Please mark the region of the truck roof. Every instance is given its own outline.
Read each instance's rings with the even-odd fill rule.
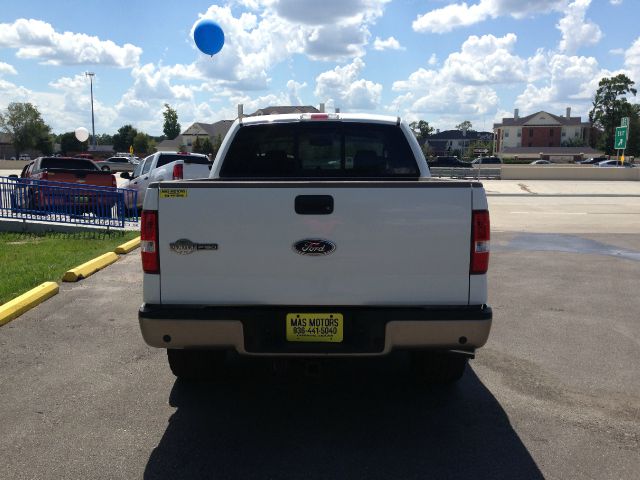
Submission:
[[[245,125],[270,123],[277,122],[287,122],[323,120],[332,121],[352,121],[382,124],[399,124],[400,117],[389,116],[373,114],[355,113],[305,113],[301,114],[283,114],[267,115],[251,117],[243,117],[241,123]],[[234,125],[239,122],[239,120],[235,120]]]

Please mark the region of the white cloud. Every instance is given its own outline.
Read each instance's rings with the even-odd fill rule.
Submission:
[[[43,92],[31,90],[0,79],[0,109],[4,109],[11,102],[29,102],[35,105],[41,113],[45,122],[51,126],[54,132],[70,131],[80,126],[90,127],[91,118],[90,101],[88,90],[88,86],[86,86],[87,95],[77,89],[81,79],[77,77],[73,79],[61,79],[50,84],[54,92]],[[105,131],[104,126],[111,123],[115,117],[115,111],[95,101],[96,131]]]
[[[430,57],[427,63],[431,66],[434,66],[438,64],[438,58],[436,54],[434,52]]]
[[[356,21],[323,26],[313,29],[308,35],[305,43],[304,52],[313,59],[329,61],[332,60],[343,60],[363,56],[365,53],[364,47],[368,42],[370,34],[367,26]]]
[[[172,67],[157,67],[153,64],[146,64],[142,66],[133,68],[131,72],[134,82],[132,89],[137,99],[158,99],[163,100],[167,99],[176,100],[187,100],[193,98],[193,93],[190,88],[184,85],[172,85],[171,80],[174,75],[171,75]]]
[[[614,5],[615,6],[622,4],[623,0],[610,0],[610,4]]]
[[[502,37],[496,37],[492,35],[470,36],[462,45],[460,52],[451,53],[444,63],[441,74],[450,80],[460,83],[473,84],[489,84],[512,83],[516,81],[524,81],[526,77],[526,64],[523,59],[513,54],[517,38],[516,34],[510,33]]]
[[[357,78],[366,65],[361,58],[356,58],[351,64],[336,67],[332,70],[324,72],[316,77],[316,84],[315,95],[322,102],[342,109],[361,110],[372,110],[379,106],[383,89],[382,85],[368,80]]]
[[[632,80],[640,83],[640,37],[638,37],[630,47],[626,50],[624,54],[625,62],[625,66],[629,71]]]
[[[417,17],[412,26],[415,32],[445,33],[461,27],[469,26],[489,19],[493,19],[503,16],[511,16],[515,18],[520,18],[562,9],[566,4],[566,0],[480,0],[479,2],[471,5],[465,2],[461,3],[451,4],[441,8],[435,9]]]
[[[494,85],[501,84],[511,88],[521,86],[523,90],[514,103],[525,115],[542,109],[562,114],[567,106],[571,106],[575,114],[585,116],[589,109],[592,97],[601,78],[615,74],[601,68],[594,57],[574,56],[538,49],[531,57],[523,58],[514,53],[517,38],[513,33],[500,37],[485,35],[481,37],[471,36],[462,44],[460,51],[451,53],[444,61],[440,68],[421,68],[411,74],[407,79],[394,82],[393,91],[400,93],[387,109],[392,113],[401,113],[409,119],[423,118],[441,127],[451,127],[463,120],[470,120],[475,124],[481,124],[487,116],[499,118],[505,111],[510,111],[512,105],[501,105]],[[636,69],[640,75],[640,37],[626,53],[627,69]]]
[[[212,58],[202,55],[195,63],[195,71],[190,74],[218,81],[226,86],[242,90],[265,89],[270,83],[269,73],[275,66],[297,54],[304,54],[315,60],[341,61],[363,56],[370,37],[369,26],[383,14],[384,5],[390,0],[329,0],[322,2],[311,0],[245,0],[238,2],[251,10],[235,17],[231,5],[221,6],[212,4],[200,18],[214,18],[225,32],[225,44],[221,52]]]
[[[574,0],[566,9],[565,15],[556,26],[562,34],[562,38],[559,45],[559,51],[571,54],[575,53],[580,47],[598,44],[603,35],[598,25],[585,18],[587,10],[591,4],[591,0]]]
[[[375,38],[374,43],[374,49],[378,51],[391,50],[406,50],[406,48],[402,47],[398,41],[392,36],[384,40],[383,40],[378,37]]]
[[[306,82],[304,83],[300,83],[293,80],[289,80],[286,85],[288,90],[288,105],[302,105],[303,102],[300,98],[300,90],[307,86]]]
[[[70,131],[79,126],[89,126],[91,121],[91,107],[90,84],[89,79],[83,74],[78,74],[73,77],[63,77],[49,83],[49,86],[56,90],[51,95],[49,104],[42,107],[42,112],[55,131]],[[100,101],[99,95],[94,95],[94,114],[96,121],[96,131],[102,131],[118,118],[118,112],[113,106],[109,106]],[[94,80],[94,93],[97,93],[100,80],[97,76]]]
[[[544,71],[542,52],[537,52],[537,57],[530,62],[514,54],[517,37],[513,32],[500,37],[492,35],[470,36],[461,46],[460,51],[451,53],[442,63],[440,68],[421,68],[411,74],[408,79],[393,82],[393,90],[400,93],[388,108],[389,112],[398,113],[403,112],[407,119],[427,118],[430,122],[442,126],[453,126],[463,120],[470,120],[476,124],[481,124],[487,115],[493,116],[499,105],[499,97],[493,86],[499,84],[516,84],[525,82],[530,71],[534,68]],[[432,56],[433,61],[428,62],[432,67],[437,64],[437,58]],[[534,75],[541,75],[538,71]]]
[[[617,48],[609,50],[609,53],[612,55],[624,55],[625,53],[625,49],[621,48]]]
[[[419,69],[411,74],[407,80],[394,82],[393,87],[394,92],[408,92],[396,98],[389,110],[406,111],[409,117],[433,118],[438,117],[437,123],[441,124],[459,116],[463,116],[470,119],[487,114],[497,108],[498,102],[498,96],[494,89],[487,86],[464,85],[453,82],[438,71],[432,70]]]
[[[551,112],[563,112],[566,107],[571,106],[575,114],[584,116],[590,107],[591,100],[601,78],[615,73],[601,69],[596,59],[592,57],[574,56],[569,56],[561,54],[554,54],[549,59],[549,76],[542,85],[528,84],[525,89],[516,99],[515,106],[520,108],[522,112],[534,113],[539,110],[547,110]]]
[[[17,75],[17,71],[16,70],[12,65],[2,62],[0,62],[0,75],[7,75],[5,74]]]
[[[94,64],[114,66],[124,68],[136,65],[142,52],[141,48],[128,43],[120,46],[109,40],[101,40],[97,37],[79,33],[66,32],[62,33],[57,33],[50,24],[36,19],[19,19],[12,23],[0,23],[0,48],[12,48],[17,49],[17,57],[25,59],[36,59],[50,65],[79,65]]]
[[[282,17],[296,23],[311,25],[329,25],[346,20],[350,21],[357,19],[359,23],[366,23],[382,15],[384,6],[389,0],[325,0],[321,1],[315,0],[276,0],[273,4],[278,14]]]

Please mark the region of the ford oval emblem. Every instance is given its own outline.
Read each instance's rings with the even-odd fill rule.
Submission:
[[[305,239],[297,242],[293,245],[293,249],[300,255],[315,256],[325,256],[333,253],[336,249],[336,245],[330,241],[319,239]]]

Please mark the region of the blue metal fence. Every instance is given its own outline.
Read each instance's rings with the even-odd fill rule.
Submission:
[[[112,187],[104,187],[10,177],[0,177],[0,217],[12,219],[112,227],[136,226],[138,222],[137,199],[137,191]]]

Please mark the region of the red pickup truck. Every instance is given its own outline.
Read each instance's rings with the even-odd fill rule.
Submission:
[[[63,211],[67,213],[80,215],[91,212],[101,216],[107,215],[116,202],[116,196],[115,189],[117,185],[115,176],[110,173],[101,171],[91,160],[79,158],[53,157],[39,157],[25,166],[20,175],[20,186],[16,191],[15,205],[19,208],[25,208],[31,211]],[[93,187],[109,187],[114,189],[113,193],[106,189]],[[45,181],[47,182],[35,182],[31,180]]]

